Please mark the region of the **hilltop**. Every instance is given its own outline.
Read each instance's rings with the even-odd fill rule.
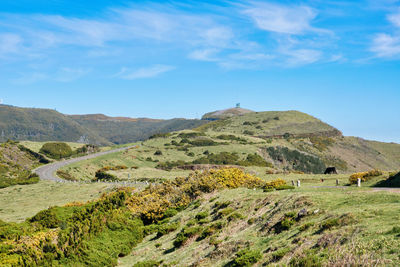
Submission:
[[[341,132],[335,128],[308,114],[297,111],[268,111],[264,112],[256,112],[246,113],[215,121],[204,125],[197,128],[198,130],[203,131],[228,132],[238,134],[247,134],[260,137],[276,137],[278,138],[286,136],[302,137],[309,136],[341,136]]]
[[[219,110],[207,113],[202,116],[202,120],[208,120],[212,121],[215,120],[224,119],[232,117],[239,116],[250,113],[253,113],[254,111],[247,109],[245,109],[238,107],[234,108],[232,108],[221,110]]]

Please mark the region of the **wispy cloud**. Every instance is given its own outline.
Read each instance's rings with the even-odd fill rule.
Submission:
[[[175,68],[174,66],[164,65],[154,65],[149,67],[141,68],[135,70],[131,70],[126,68],[123,68],[120,72],[115,75],[115,77],[119,77],[123,79],[130,80],[141,79],[146,78],[150,78],[158,76],[166,72],[168,72],[174,70]]]
[[[303,34],[307,32],[328,32],[325,30],[311,26],[312,21],[317,15],[317,11],[307,6],[290,6],[260,2],[256,2],[251,6],[242,12],[250,17],[260,29],[267,31],[288,34]]]
[[[299,62],[302,57],[304,64],[312,64],[330,57],[325,46],[330,44],[333,33],[321,27],[317,27],[314,23],[319,14],[316,9],[306,5],[276,4],[261,2],[248,2],[241,5],[232,4],[222,11],[214,12],[212,4],[209,11],[198,12],[187,9],[181,9],[173,4],[158,4],[134,5],[124,8],[110,8],[100,16],[87,18],[60,15],[33,15],[0,14],[0,20],[11,22],[1,26],[16,34],[2,37],[0,32],[0,56],[14,53],[18,53],[20,61],[49,59],[59,70],[62,58],[68,60],[75,57],[93,61],[93,72],[97,70],[100,58],[109,59],[116,65],[114,69],[129,64],[129,60],[135,60],[136,64],[151,64],[168,53],[190,60],[211,62],[225,69],[240,68],[259,68],[272,65],[281,66],[288,62]],[[58,75],[68,78],[55,78],[59,81],[69,81],[86,74],[84,70],[67,70]],[[120,78],[135,79],[147,76],[148,69],[141,69],[139,73],[134,72],[121,74]],[[162,73],[170,70],[168,65],[154,65],[149,73]],[[319,56],[311,56],[310,52],[306,55],[308,51],[320,50]],[[52,70],[42,70],[50,75]]]
[[[398,12],[387,15],[387,20],[394,26],[395,30],[391,33],[380,33],[376,34],[372,41],[372,44],[370,48],[371,51],[374,52],[377,57],[387,58],[391,59],[400,57],[400,8]]]

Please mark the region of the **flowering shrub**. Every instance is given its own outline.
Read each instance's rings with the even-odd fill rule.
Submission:
[[[196,171],[185,178],[179,177],[171,181],[166,181],[161,184],[155,186],[151,186],[144,190],[135,194],[127,199],[127,204],[130,210],[136,215],[140,216],[145,223],[151,223],[163,218],[165,211],[170,208],[175,208],[180,209],[187,206],[193,200],[202,193],[208,193],[219,189],[245,187],[249,188],[262,187],[265,183],[259,178],[245,173],[241,170],[237,168],[225,168],[223,169],[202,171]]]
[[[349,179],[350,184],[356,184],[358,179],[360,179],[364,182],[369,180],[370,178],[382,175],[383,174],[382,171],[376,169],[365,172],[360,172],[352,174]]]

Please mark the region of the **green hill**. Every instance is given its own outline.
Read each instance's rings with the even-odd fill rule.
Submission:
[[[3,142],[9,139],[16,140],[47,141],[56,141],[87,142],[97,144],[111,144],[108,140],[104,138],[84,127],[67,116],[60,113],[54,110],[47,109],[27,108],[22,108],[4,105],[0,105],[0,142]]]
[[[196,128],[201,131],[228,132],[238,134],[244,134],[262,137],[284,137],[285,135],[296,136],[310,136],[314,135],[331,136],[339,136],[341,135],[340,131],[316,118],[304,113],[297,111],[270,111],[266,112],[258,112],[246,113],[239,116],[234,116],[209,123]]]
[[[107,145],[128,143],[146,139],[150,136],[156,133],[173,131],[197,127],[207,122],[198,120],[177,119],[165,120],[157,120],[141,118],[137,119],[121,117],[108,117],[102,114],[88,115],[76,115],[72,116],[62,114],[54,110],[46,109],[26,108],[22,108],[5,105],[0,105],[0,143],[9,139],[16,140],[45,141],[64,141],[86,143],[90,143],[98,145]]]

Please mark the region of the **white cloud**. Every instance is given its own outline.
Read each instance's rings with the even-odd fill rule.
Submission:
[[[381,33],[376,36],[373,40],[372,46],[371,47],[371,51],[375,53],[378,57],[392,57],[398,55],[400,55],[400,37],[398,36],[394,36],[387,34]]]
[[[387,58],[391,58],[400,56],[400,34],[398,30],[391,33],[379,33],[374,36],[370,49],[378,57]],[[394,27],[400,28],[400,10],[399,12],[390,14],[387,17],[388,21],[392,23]]]
[[[286,62],[288,67],[292,67],[314,63],[318,61],[322,58],[322,52],[317,50],[307,49],[295,49],[297,50],[292,50],[284,51],[283,53],[287,55],[288,57]]]
[[[192,59],[202,61],[208,61],[212,62],[220,60],[216,57],[216,54],[221,50],[215,49],[199,49],[194,51],[189,54],[189,58]]]
[[[163,73],[171,71],[175,69],[175,67],[166,65],[152,65],[154,66],[144,68],[140,68],[136,70],[130,70],[126,68],[123,68],[118,74],[114,75],[123,79],[130,80],[146,78],[150,78],[158,76],[162,74]]]
[[[400,11],[397,13],[388,15],[388,20],[397,27],[400,27]]]
[[[245,9],[243,13],[250,17],[260,29],[267,31],[288,34],[303,34],[310,31],[326,31],[324,30],[315,28],[311,26],[311,21],[317,16],[317,12],[313,9],[307,6],[289,6],[267,3],[263,3],[256,3],[251,7]]]

